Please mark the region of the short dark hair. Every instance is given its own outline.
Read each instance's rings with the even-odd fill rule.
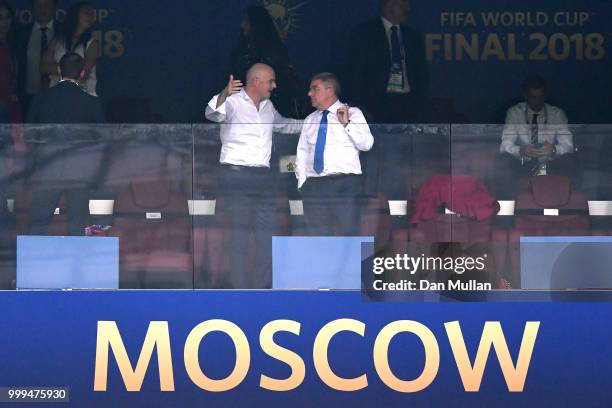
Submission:
[[[531,89],[541,89],[546,90],[547,88],[547,84],[546,80],[542,77],[538,75],[534,75],[527,77],[523,83],[522,88],[523,92],[526,92]]]
[[[78,79],[84,67],[84,58],[78,54],[74,53],[67,53],[61,58],[59,63],[60,69],[60,73],[63,78]]]
[[[339,81],[336,75],[332,73],[327,72],[323,72],[316,75],[312,78],[312,81],[319,80],[324,83],[332,87],[334,90],[337,97],[340,97],[341,93],[341,86]]]

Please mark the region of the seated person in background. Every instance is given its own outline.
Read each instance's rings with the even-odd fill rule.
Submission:
[[[545,80],[539,76],[533,76],[526,79],[523,85],[523,93],[524,101],[508,109],[500,147],[502,168],[498,170],[499,180],[498,186],[504,191],[498,192],[504,195],[514,196],[514,189],[519,179],[528,178],[535,175],[558,174],[572,177],[574,173],[574,161],[573,154],[574,150],[573,137],[567,125],[568,121],[564,111],[558,107],[546,104],[547,85]]]

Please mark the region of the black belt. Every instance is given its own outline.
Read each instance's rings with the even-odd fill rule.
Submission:
[[[316,177],[310,177],[306,180],[310,181],[314,181],[316,180],[320,181],[324,181],[332,179],[339,179],[346,178],[361,177],[362,175],[361,174],[347,173],[342,173],[338,174],[332,174],[324,176]]]
[[[222,168],[226,168],[231,170],[240,172],[241,171],[270,171],[270,167],[263,167],[247,166],[237,165],[231,164],[221,163]]]

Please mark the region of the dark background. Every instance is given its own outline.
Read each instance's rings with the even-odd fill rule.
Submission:
[[[430,95],[434,109],[445,112],[451,110],[464,121],[472,123],[501,122],[506,108],[520,96],[520,84],[526,75],[537,73],[547,78],[550,84],[550,100],[566,109],[571,123],[611,123],[612,83],[610,57],[612,3],[608,0],[552,0],[533,2],[500,0],[486,1],[466,0],[459,3],[453,0],[423,1],[413,0],[408,24],[423,33],[462,33],[469,37],[473,32],[479,35],[481,48],[489,33],[498,33],[503,45],[510,34],[516,35],[518,49],[527,56],[538,44],[529,38],[530,34],[540,32],[549,37],[557,32],[567,35],[597,33],[603,36],[606,56],[598,61],[577,60],[573,42],[570,56],[565,60],[528,61],[501,61],[495,56],[486,61],[445,61],[441,52],[436,53],[430,65]],[[117,97],[142,97],[143,107],[149,104],[162,122],[196,122],[202,120],[202,106],[225,85],[230,49],[238,38],[242,9],[255,1],[243,0],[171,1],[170,0],[91,1],[109,16],[96,27],[104,32],[120,31],[125,52],[118,58],[103,57],[99,62],[98,89],[107,106],[117,103]],[[347,45],[351,30],[361,21],[378,16],[378,0],[257,0],[269,7],[277,19],[278,25],[285,27],[292,22],[287,37],[287,44],[291,57],[306,91],[307,80],[315,73],[326,70],[342,73],[345,68]],[[550,16],[557,12],[589,12],[589,20],[581,27],[559,27],[551,22],[543,27],[525,27],[514,24],[508,27],[486,27],[482,22],[480,12],[544,12]],[[473,12],[476,19],[476,26],[441,27],[440,14],[444,12]],[[20,0],[14,4],[21,11],[29,7],[29,1]],[[67,8],[73,1],[59,0],[59,9]],[[441,122],[448,121],[447,114],[434,115]],[[21,12],[19,16],[24,23],[29,14]]]

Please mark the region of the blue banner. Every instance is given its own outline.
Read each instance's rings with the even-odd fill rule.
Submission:
[[[2,335],[0,339],[3,363],[0,372],[2,399],[20,389],[65,388],[72,407],[128,406],[132,407],[221,406],[308,406],[329,407],[345,404],[352,406],[575,406],[604,407],[610,404],[609,388],[612,369],[610,303],[363,303],[359,292],[216,292],[212,291],[136,292],[8,292],[0,293]]]

